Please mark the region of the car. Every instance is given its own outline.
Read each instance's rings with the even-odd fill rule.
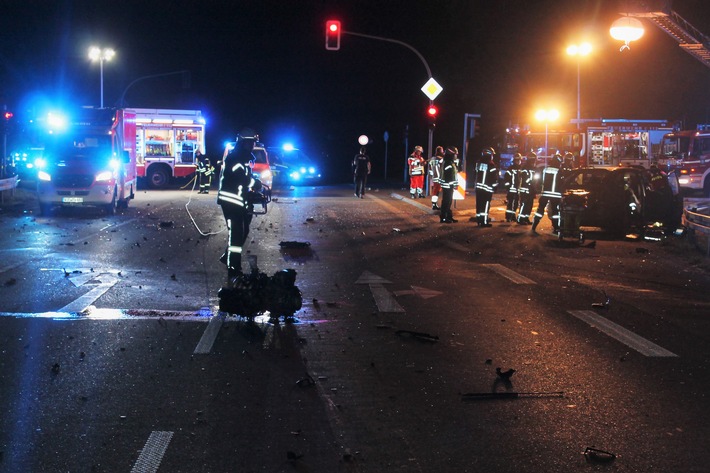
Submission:
[[[250,163],[252,169],[253,177],[260,180],[262,184],[270,188],[272,187],[273,183],[273,172],[272,172],[268,153],[264,144],[260,142],[256,142],[252,151],[254,158]],[[236,144],[235,142],[230,142],[226,144],[222,159],[222,162],[234,148]]]
[[[682,199],[675,174],[661,174],[660,178],[652,181],[652,171],[639,167],[585,167],[566,172],[562,185],[562,212],[565,212],[565,201],[582,195],[586,196],[586,205],[581,212],[579,224],[586,227],[597,227],[617,233],[627,234],[635,230],[643,235],[649,225],[662,226],[668,235],[680,226],[682,211]]]
[[[321,167],[303,151],[287,145],[282,147],[271,147],[267,148],[275,178],[278,183],[296,185],[311,185],[320,183],[323,176]]]

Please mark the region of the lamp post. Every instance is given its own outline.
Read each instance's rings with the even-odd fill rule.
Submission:
[[[103,110],[104,106],[104,102],[103,98],[104,94],[103,79],[103,65],[104,61],[110,61],[115,55],[115,50],[108,48],[101,48],[94,46],[89,49],[89,56],[90,60],[94,61],[98,60],[100,64],[100,81],[101,93],[100,106]]]
[[[584,42],[582,43],[569,45],[566,50],[567,54],[576,58],[577,66],[577,129],[581,128],[581,108],[580,101],[581,103],[580,92],[580,57],[589,55],[592,51],[592,47],[590,43]]]
[[[556,121],[559,117],[559,111],[555,109],[539,109],[535,114],[535,118],[539,121],[545,121],[545,163],[547,163],[547,157],[549,156],[548,147],[548,125],[550,121]]]

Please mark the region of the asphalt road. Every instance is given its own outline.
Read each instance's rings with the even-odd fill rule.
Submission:
[[[250,321],[216,311],[226,271],[217,260],[225,245],[224,222],[214,194],[199,195],[183,190],[141,192],[125,212],[108,218],[99,212],[62,211],[50,217],[38,217],[35,201],[3,208],[0,219],[0,381],[0,472],[278,472],[282,471],[547,472],[596,471],[645,472],[708,471],[709,322],[708,264],[682,237],[661,242],[614,238],[596,230],[587,231],[586,247],[551,236],[547,219],[536,236],[523,226],[502,223],[501,195],[495,195],[493,228],[479,228],[470,222],[474,198],[456,204],[457,224],[441,225],[426,200],[411,200],[401,190],[375,189],[357,200],[349,187],[278,189],[266,215],[255,217],[246,251],[267,275],[288,267],[296,270],[304,305],[292,322]],[[310,242],[308,249],[282,249],[280,241]],[[507,380],[496,375],[497,368],[516,370]]]

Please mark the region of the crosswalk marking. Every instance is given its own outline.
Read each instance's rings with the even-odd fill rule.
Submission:
[[[534,281],[502,265],[498,264],[482,264],[482,266],[486,267],[505,277],[510,280],[516,284],[536,284]]]

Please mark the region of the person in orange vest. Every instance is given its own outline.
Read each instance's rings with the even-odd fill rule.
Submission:
[[[408,157],[408,165],[410,181],[410,192],[411,198],[424,198],[424,177],[426,164],[426,160],[422,155],[424,149],[420,146],[415,146],[413,153]]]

